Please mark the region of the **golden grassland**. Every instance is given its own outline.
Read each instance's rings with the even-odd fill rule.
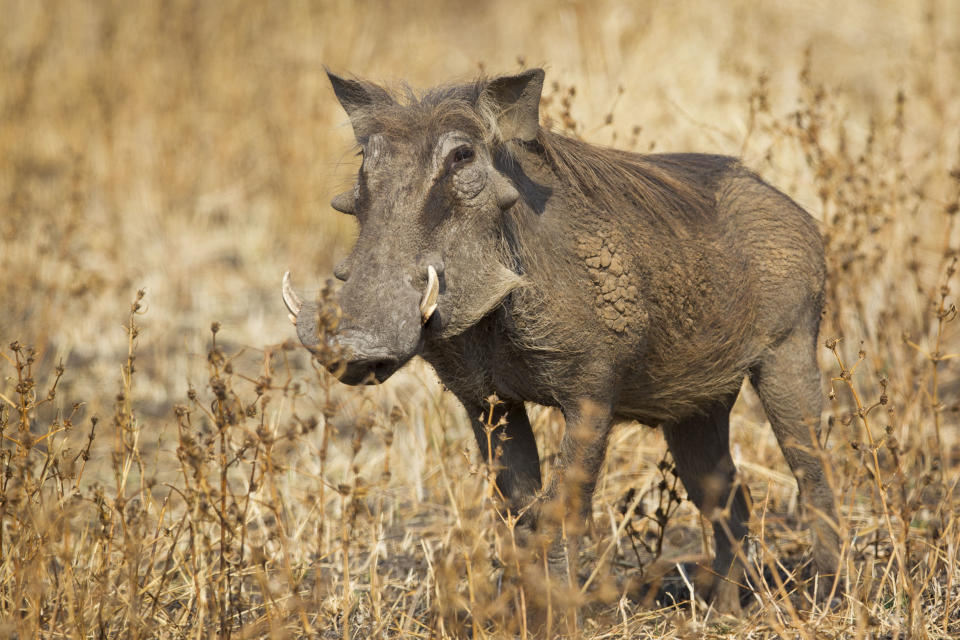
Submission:
[[[750,538],[755,585],[741,618],[724,618],[690,597],[684,569],[704,550],[703,524],[674,478],[658,431],[632,424],[615,430],[582,553],[589,582],[574,635],[585,637],[956,637],[960,632],[960,456],[956,308],[960,166],[960,5],[949,0],[853,2],[488,2],[32,2],[0,1],[0,637],[498,637],[527,634],[522,613],[536,584],[512,580],[513,538],[497,511],[486,467],[477,457],[466,417],[423,364],[414,363],[381,387],[357,389],[336,384],[297,348],[279,296],[280,275],[288,267],[312,295],[351,245],[354,223],[326,206],[355,170],[350,133],[322,67],[419,87],[540,64],[548,70],[543,119],[571,136],[637,150],[688,150],[737,155],[820,219],[827,244],[831,289],[821,337],[826,415],[821,439],[844,520],[845,596],[834,608],[803,600],[788,577],[804,570],[808,540],[791,478],[754,395],[745,389],[732,417],[734,455],[756,503]],[[564,427],[556,411],[533,409],[533,420],[547,468]]]

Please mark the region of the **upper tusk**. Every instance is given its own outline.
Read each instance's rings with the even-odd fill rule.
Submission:
[[[290,280],[290,272],[286,271],[283,277],[282,284],[282,294],[283,300],[290,313],[294,317],[298,315],[302,306],[302,301],[293,289]]]
[[[422,323],[426,323],[435,311],[437,307],[439,292],[439,282],[436,270],[432,265],[428,265],[428,279],[426,289],[419,306],[421,314]]]

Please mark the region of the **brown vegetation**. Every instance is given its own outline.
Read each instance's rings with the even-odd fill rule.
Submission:
[[[685,576],[703,551],[702,525],[672,473],[660,432],[635,425],[619,427],[613,435],[581,564],[596,600],[581,617],[582,637],[744,636],[953,637],[960,634],[960,451],[955,290],[960,231],[960,16],[953,2],[802,3],[760,10],[752,2],[657,4],[497,2],[470,8],[442,3],[249,7],[247,3],[0,3],[0,372],[0,637],[449,637],[521,635],[526,594],[509,577],[513,539],[496,510],[489,470],[478,461],[469,425],[418,362],[380,387],[356,390],[340,385],[285,342],[295,338],[276,290],[287,265],[311,265],[322,275],[349,249],[353,222],[326,205],[351,180],[350,133],[320,65],[427,86],[453,78],[547,63],[551,85],[543,110],[556,130],[623,148],[734,153],[822,220],[830,275],[821,360],[829,403],[822,437],[845,524],[846,599],[828,611],[791,597],[790,572],[804,572],[810,534],[798,526],[796,489],[754,395],[745,388],[731,418],[734,454],[755,501],[751,535],[757,574],[764,577],[741,619],[722,618],[686,600]],[[532,422],[549,467],[563,421],[551,411],[538,411]],[[661,589],[642,589],[626,579],[638,572]]]

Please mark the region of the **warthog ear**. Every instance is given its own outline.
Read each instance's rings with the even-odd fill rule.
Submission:
[[[359,80],[340,77],[330,71],[326,70],[336,96],[338,100],[348,115],[359,139],[358,124],[365,110],[370,107],[377,104],[392,104],[393,100],[387,91],[380,87],[371,83]]]
[[[528,141],[535,140],[539,129],[539,105],[545,73],[542,69],[533,69],[514,76],[502,76],[491,80],[481,95],[480,106],[483,111],[488,108],[497,116],[497,123],[502,140],[518,139]]]

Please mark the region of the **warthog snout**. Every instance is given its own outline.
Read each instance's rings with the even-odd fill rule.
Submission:
[[[422,328],[435,313],[439,299],[439,278],[435,266],[427,265],[424,289],[415,297],[413,287],[402,287],[398,290],[392,290],[391,300],[381,300],[372,307],[378,315],[365,323],[346,315],[333,327],[319,321],[319,308],[316,302],[303,301],[292,287],[289,270],[284,274],[282,282],[282,298],[289,312],[289,318],[296,327],[301,340],[343,383],[353,385],[364,383],[375,384],[386,380],[418,351]],[[419,322],[415,323],[403,309],[412,308],[415,301]],[[385,294],[389,287],[375,287],[374,293]],[[351,299],[341,294],[340,300],[349,307],[357,306],[344,301]],[[371,306],[361,305],[361,310]]]

